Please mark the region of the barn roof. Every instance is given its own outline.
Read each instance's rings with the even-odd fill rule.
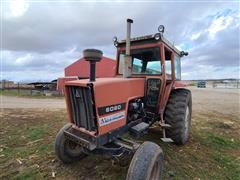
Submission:
[[[106,57],[103,56],[102,60],[101,61],[96,63],[96,77],[111,77],[115,76],[116,65],[116,61],[110,58]],[[84,58],[81,58],[65,68],[65,76],[74,76],[85,77],[89,77],[89,62],[85,61]]]

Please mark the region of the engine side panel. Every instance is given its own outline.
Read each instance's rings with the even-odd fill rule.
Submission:
[[[144,90],[145,78],[125,78],[127,79],[119,78],[115,78],[113,79],[108,79],[108,81],[104,81],[98,80],[94,84],[94,92],[97,118],[98,130],[99,135],[104,134],[120,127],[126,124],[128,107],[128,102],[132,99],[144,97]]]

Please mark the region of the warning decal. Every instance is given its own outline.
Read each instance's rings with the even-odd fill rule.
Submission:
[[[122,111],[111,115],[99,118],[99,122],[100,126],[103,126],[109,124],[113,122],[118,121],[124,118],[125,116],[125,111]]]

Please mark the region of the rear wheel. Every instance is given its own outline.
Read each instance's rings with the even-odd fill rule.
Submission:
[[[81,159],[87,155],[83,152],[83,151],[82,147],[74,142],[68,139],[64,136],[64,130],[70,129],[71,125],[72,124],[68,123],[59,131],[56,137],[55,144],[55,152],[57,156],[62,162],[66,163],[70,163]]]
[[[135,153],[130,164],[128,171],[126,180],[161,180],[163,171],[163,167],[164,163],[163,158],[163,152],[161,148],[156,144],[151,142],[144,142],[138,149]]]
[[[171,128],[167,129],[166,130],[166,135],[167,137],[172,139],[176,144],[180,145],[184,144],[188,141],[191,125],[192,104],[191,92],[189,90],[185,89],[176,89],[171,92],[167,105],[165,110],[164,117],[166,123],[171,125]]]

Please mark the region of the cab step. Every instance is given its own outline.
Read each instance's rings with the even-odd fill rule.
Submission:
[[[170,138],[161,138],[162,141],[168,143],[170,143],[175,142]]]
[[[170,128],[173,127],[169,124],[161,123],[160,121],[159,125],[163,128]]]
[[[136,136],[134,137],[139,137],[143,134],[144,134],[148,131],[149,127],[149,124],[144,122],[142,122],[130,128],[130,131],[131,135]]]

